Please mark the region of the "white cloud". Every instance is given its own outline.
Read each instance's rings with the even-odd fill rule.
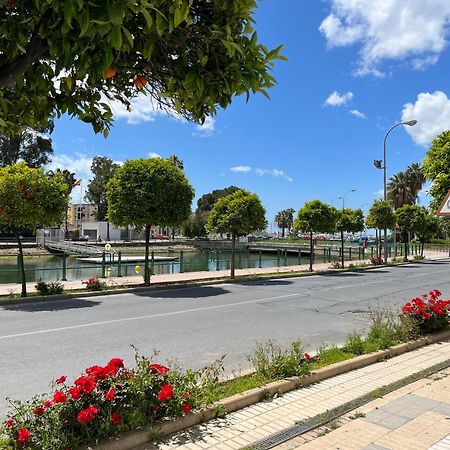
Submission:
[[[278,169],[265,169],[257,168],[256,167],[255,172],[258,176],[270,175],[277,178],[283,178],[290,182],[294,180],[283,171]]]
[[[154,158],[161,158],[163,157],[159,154],[155,152],[149,152],[147,156],[149,159]]]
[[[327,106],[340,106],[344,105],[350,101],[353,97],[353,93],[352,92],[348,92],[344,94],[341,94],[336,91],[333,91],[326,100],[324,104]]]
[[[450,129],[450,100],[444,92],[440,91],[432,93],[420,93],[415,103],[408,103],[404,105],[402,112],[402,121],[412,120],[414,119],[419,122],[414,126],[404,126],[407,132],[418,145],[424,146],[428,146],[436,136],[442,132]]]
[[[215,119],[209,116],[207,116],[204,123],[201,126],[200,124],[196,125],[196,132],[193,133],[194,136],[202,136],[200,137],[210,136],[214,134],[215,130]]]
[[[151,97],[140,93],[138,96],[130,101],[130,110],[127,110],[126,106],[119,101],[107,101],[111,108],[114,118],[118,120],[122,119],[126,119],[128,124],[133,125],[142,123],[155,121],[156,117],[161,116],[166,116],[167,114],[163,111],[157,108],[157,107],[153,102]]]
[[[423,69],[426,65],[435,64],[440,54],[446,47],[450,21],[450,0],[331,0],[331,12],[322,22],[319,29],[325,37],[329,47],[337,47],[348,46],[359,43],[361,47],[356,72],[360,76],[370,74],[378,76],[384,75],[378,66],[383,62],[389,60],[412,59],[412,68]]]
[[[252,171],[252,168],[249,166],[236,166],[231,168],[230,167],[230,171],[234,172],[235,173],[248,173]]]
[[[350,111],[350,115],[351,114],[356,117],[360,119],[367,119],[367,116],[363,113],[358,110],[354,109]]]

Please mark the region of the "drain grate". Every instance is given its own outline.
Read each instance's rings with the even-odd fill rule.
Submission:
[[[402,387],[412,383],[439,371],[450,367],[450,359],[440,363],[392,383],[382,387],[333,409],[305,420],[269,436],[248,446],[242,448],[241,450],[268,450],[325,424],[361,406]]]

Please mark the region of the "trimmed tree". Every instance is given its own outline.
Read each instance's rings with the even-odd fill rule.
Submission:
[[[219,199],[215,204],[210,213],[206,225],[207,232],[230,233],[232,239],[231,260],[230,264],[231,268],[231,278],[235,279],[235,247],[236,237],[240,234],[247,234],[257,230],[262,230],[267,226],[267,222],[265,218],[265,210],[258,196],[245,190],[240,190]]]
[[[344,232],[351,233],[355,233],[360,232],[364,230],[364,217],[362,209],[353,209],[348,208],[337,211],[336,230],[340,232],[341,238],[341,264],[343,268],[345,263],[344,258]]]
[[[63,221],[68,205],[68,188],[60,173],[50,177],[44,173],[43,168],[30,168],[23,162],[8,166],[0,169],[0,222],[10,228],[16,237],[19,249],[19,260],[22,288],[22,296],[26,298],[26,283],[22,244],[20,233],[23,228],[35,229],[39,227],[59,225]]]
[[[394,211],[393,206],[391,201],[379,200],[375,200],[368,213],[366,220],[366,227],[380,230],[384,229],[388,229],[390,230],[394,229],[396,222],[396,216]],[[377,244],[377,257],[381,259],[381,250],[380,241]]]
[[[50,116],[67,113],[91,124],[96,132],[104,131],[106,137],[112,118],[112,111],[106,100],[116,100],[130,106],[130,100],[141,92],[151,97],[158,108],[176,112],[189,120],[203,122],[207,116],[215,114],[217,107],[225,108],[231,103],[233,96],[259,92],[267,96],[266,90],[276,83],[270,72],[274,60],[283,58],[279,55],[281,47],[271,50],[259,43],[253,28],[256,0],[211,1],[207,0],[156,0],[140,1],[106,0],[63,0],[41,1],[0,0],[0,132],[17,129],[19,119],[21,127],[45,123]]]
[[[337,215],[337,209],[318,200],[314,200],[306,203],[298,212],[297,218],[294,223],[294,228],[304,231],[309,233],[310,241],[310,265],[309,270],[313,272],[314,252],[314,245],[313,234],[314,232],[325,233],[331,233],[335,231]]]
[[[427,212],[425,214],[421,220],[417,224],[416,232],[419,239],[421,243],[421,255],[423,258],[424,250],[424,243],[432,239],[441,232],[442,228],[440,218]]]
[[[397,209],[396,213],[399,230],[402,235],[405,247],[405,259],[407,259],[409,252],[409,243],[411,234],[419,233],[419,231],[424,232],[426,211],[423,207],[415,205],[405,205],[398,209]]]
[[[149,251],[150,230],[153,225],[168,226],[179,226],[190,216],[191,206],[194,195],[194,190],[182,170],[170,162],[160,158],[128,160],[117,170],[107,186],[108,214],[108,220],[118,226],[132,226],[138,229],[144,229],[145,239],[144,285],[150,284]]]

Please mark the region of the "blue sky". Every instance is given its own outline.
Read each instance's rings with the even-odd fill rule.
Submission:
[[[107,139],[94,134],[90,126],[75,119],[64,117],[57,121],[53,137],[55,150],[52,167],[70,168],[83,180],[84,188],[90,176],[89,169],[92,157],[99,155],[107,156],[117,161],[158,155],[165,157],[174,154],[184,161],[186,174],[196,191],[196,198],[215,189],[235,185],[257,193],[265,206],[269,223],[273,225],[273,218],[277,211],[291,207],[298,211],[307,200],[319,199],[341,207],[339,197],[353,189],[345,198],[346,206],[367,209],[383,188],[382,171],[374,168],[373,159],[382,159],[384,133],[397,121],[417,119],[416,127],[398,127],[390,136],[388,142],[388,177],[415,162],[421,162],[434,136],[450,127],[450,53],[448,49],[450,33],[450,1],[443,0],[261,0],[255,16],[259,40],[270,48],[284,43],[287,62],[278,62],[273,72],[279,84],[270,91],[271,101],[258,94],[245,104],[245,98],[236,98],[228,109],[220,112],[202,127],[171,118],[153,109],[145,99],[138,99],[131,114],[119,106],[115,107],[115,125]],[[73,194],[75,202],[81,197],[78,187]]]

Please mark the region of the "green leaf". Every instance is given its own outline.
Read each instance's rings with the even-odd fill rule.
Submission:
[[[122,36],[121,27],[119,26],[114,26],[111,32],[110,39],[111,45],[114,49],[119,50],[121,49],[122,45]]]
[[[143,15],[146,22],[147,28],[148,32],[149,31],[152,29],[153,25],[153,19],[149,13],[146,9],[142,9],[142,15]]]
[[[132,49],[134,45],[133,37],[128,29],[122,26],[122,31],[125,36],[126,39],[129,45],[130,49]]]
[[[179,8],[176,8],[174,14],[174,27],[176,28],[184,19],[182,13]]]
[[[124,6],[122,1],[121,1],[113,3],[110,7],[109,6],[108,12],[110,20],[111,21],[113,25],[121,25],[123,21],[124,15]]]
[[[146,60],[150,60],[153,52],[154,48],[153,42],[151,40],[147,40],[145,44],[144,43],[143,55]]]
[[[106,127],[103,131],[103,135],[105,139],[106,138],[109,136],[109,131]]]

